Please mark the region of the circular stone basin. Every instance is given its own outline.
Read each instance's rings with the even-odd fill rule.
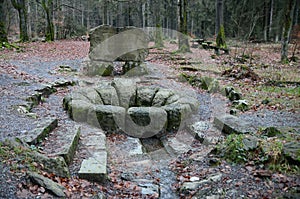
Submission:
[[[72,119],[79,122],[85,122],[89,124],[103,129],[108,132],[124,132],[130,136],[140,138],[146,138],[156,136],[160,136],[167,131],[177,131],[186,119],[190,118],[191,114],[198,109],[199,103],[195,98],[186,96],[182,97],[174,92],[170,90],[158,87],[148,86],[137,86],[135,80],[119,78],[109,82],[103,82],[93,88],[89,87],[81,88],[71,93],[64,98],[63,103],[64,108]]]

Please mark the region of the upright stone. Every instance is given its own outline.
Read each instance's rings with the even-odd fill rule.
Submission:
[[[139,66],[145,59],[148,53],[148,37],[143,30],[138,28],[132,27],[117,28],[110,26],[106,25],[102,25],[95,28],[90,31],[90,47],[89,58],[90,60],[87,65],[87,73],[90,75],[99,75],[106,76],[111,75],[113,71],[112,61],[122,61],[127,63],[126,66],[128,66],[128,63],[135,63],[129,65],[132,67]]]
[[[129,79],[117,78],[113,80],[112,85],[115,88],[119,98],[119,105],[127,109],[132,106],[135,105],[136,97],[136,80],[132,79]]]

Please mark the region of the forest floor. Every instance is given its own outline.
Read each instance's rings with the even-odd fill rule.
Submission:
[[[213,121],[213,112],[219,112],[227,113],[234,108],[229,100],[219,93],[209,93],[205,90],[194,85],[182,77],[191,77],[195,78],[207,76],[217,79],[221,86],[232,86],[248,101],[248,110],[237,110],[237,115],[258,127],[283,126],[295,128],[299,135],[300,121],[299,115],[300,105],[300,62],[293,62],[286,64],[280,64],[280,45],[269,43],[265,44],[243,43],[231,40],[228,44],[231,50],[229,55],[214,56],[214,51],[197,48],[191,48],[191,53],[180,54],[176,53],[177,45],[166,41],[164,48],[159,49],[151,48],[146,62],[159,66],[163,78],[160,84],[175,89],[177,84],[184,90],[192,90],[197,93],[197,97],[201,103],[200,107],[199,116],[202,120]],[[16,110],[16,106],[24,101],[24,96],[30,93],[31,87],[55,81],[61,78],[74,79],[80,78],[76,73],[59,72],[59,66],[66,65],[79,70],[88,54],[89,46],[88,42],[70,40],[47,43],[38,42],[21,44],[20,49],[0,49],[0,75],[1,109],[0,120],[1,124],[0,141],[17,136],[33,128],[34,119],[21,114]],[[149,171],[148,175],[156,182],[163,181],[164,175],[170,175],[171,188],[178,198],[191,198],[198,194],[201,190],[182,192],[180,188],[184,182],[188,182],[191,178],[200,180],[216,174],[221,174],[220,179],[213,184],[206,184],[202,191],[210,190],[222,198],[278,198],[291,191],[300,193],[300,178],[299,169],[295,172],[290,173],[275,171],[263,170],[266,175],[257,175],[262,169],[251,163],[239,165],[221,160],[217,166],[212,166],[211,162],[214,158],[208,156],[200,161],[190,161],[189,157],[201,151],[198,142],[193,143],[195,149],[172,159],[167,166],[170,170],[155,174],[151,172],[159,172],[160,167],[156,167],[156,171]],[[0,182],[0,198],[49,198],[53,197],[41,187],[27,183],[25,171],[20,164],[18,169],[12,166],[16,159],[12,152],[11,157],[3,158],[4,147],[0,143]],[[110,182],[99,185],[82,180],[75,177],[69,180],[59,180],[67,188],[69,196],[87,198],[94,196],[98,192],[102,192],[109,198],[140,198],[139,189],[121,179],[120,168],[110,168]],[[43,109],[40,113],[44,116],[49,115],[57,116],[63,96],[71,90],[70,88],[63,88],[58,90],[52,98],[37,107],[37,112]],[[222,110],[214,110],[214,102],[225,104]],[[117,142],[125,138],[121,136],[109,137]],[[296,56],[300,57],[298,49]],[[66,116],[59,116],[62,120]],[[75,169],[78,165],[72,165]],[[166,194],[163,198],[169,198]],[[156,198],[155,194],[150,197]]]

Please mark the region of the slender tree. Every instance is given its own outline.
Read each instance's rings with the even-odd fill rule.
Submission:
[[[216,40],[217,47],[220,47],[216,50],[216,54],[219,54],[219,48],[227,48],[227,46],[225,40],[225,34],[223,18],[223,0],[216,0],[216,29],[215,31],[217,35]]]
[[[11,0],[13,7],[18,11],[19,17],[19,21],[20,37],[20,41],[24,42],[25,41],[29,41],[28,31],[27,27],[27,18],[26,1],[24,0]]]
[[[292,23],[293,17],[293,12],[295,8],[296,4],[296,0],[285,0],[287,1],[285,10],[284,14],[283,27],[283,33],[281,51],[281,62],[286,63],[288,62],[288,46],[291,32],[293,21]]]
[[[53,0],[37,0],[37,2],[41,4],[42,7],[46,14],[47,27],[46,30],[46,41],[54,41],[55,36],[54,29],[54,25],[52,20],[53,4]]]
[[[8,42],[6,28],[6,12],[4,4],[5,2],[4,0],[0,0],[0,46],[1,46],[3,42]]]
[[[187,15],[187,7],[188,5],[187,0],[180,0],[178,1],[179,17],[179,44],[179,51],[182,52],[190,52],[190,47],[188,37],[188,32]]]

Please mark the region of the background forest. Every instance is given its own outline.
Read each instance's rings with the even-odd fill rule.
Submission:
[[[31,40],[35,40],[39,37],[45,37],[49,40],[62,39],[70,38],[87,34],[89,29],[102,24],[107,24],[115,26],[153,27],[158,26],[168,29],[175,30],[179,30],[178,23],[178,7],[180,1],[176,0],[67,0],[0,0],[1,9],[0,16],[1,26],[11,39],[19,38],[24,41]],[[226,37],[245,40],[268,41],[279,41],[283,38],[284,30],[283,32],[284,24],[288,20],[284,17],[288,14],[292,15],[292,25],[298,24],[299,20],[299,0],[192,0],[186,1],[187,25],[187,31],[190,35],[201,38],[211,37],[217,33],[216,27],[220,23],[224,24]],[[287,13],[288,8],[291,13]],[[218,10],[221,16],[218,16]]]

